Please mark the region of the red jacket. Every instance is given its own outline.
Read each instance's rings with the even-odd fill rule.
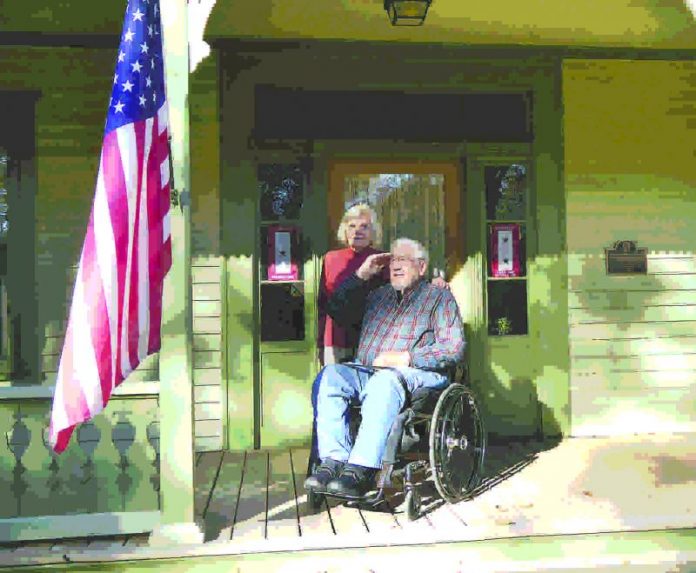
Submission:
[[[371,254],[383,252],[369,247],[358,253],[347,247],[342,249],[326,252],[322,268],[318,299],[318,328],[317,347],[322,348],[328,346],[349,349],[356,348],[359,337],[359,330],[345,328],[335,323],[331,317],[327,315],[326,304],[329,298],[340,284],[360,267],[366,258]],[[389,280],[389,269],[385,267],[383,277],[385,282]]]

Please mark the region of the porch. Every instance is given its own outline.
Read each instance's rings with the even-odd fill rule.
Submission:
[[[195,504],[197,518],[205,530],[205,543],[194,546],[149,546],[147,535],[49,541],[0,546],[0,566],[52,565],[56,568],[101,566],[108,560],[112,570],[139,565],[148,570],[160,564],[172,570],[175,565],[182,570],[221,570],[233,565],[241,570],[338,570],[350,563],[386,567],[389,562],[435,559],[451,565],[452,572],[473,559],[493,570],[538,570],[548,568],[619,566],[627,559],[652,571],[666,571],[678,563],[696,563],[696,434],[596,438],[568,438],[559,444],[534,442],[493,445],[489,449],[484,479],[473,499],[452,505],[442,503],[425,482],[423,515],[416,521],[407,521],[401,495],[395,495],[380,509],[358,509],[331,500],[317,512],[310,511],[302,485],[307,465],[308,450],[198,453],[195,477]],[[512,537],[525,543],[505,544]]]

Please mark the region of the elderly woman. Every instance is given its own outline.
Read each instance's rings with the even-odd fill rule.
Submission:
[[[375,254],[382,254],[384,258],[377,258],[373,263],[382,267],[382,272],[377,274],[371,281],[371,287],[376,288],[389,282],[389,254],[375,248],[381,241],[382,230],[374,210],[366,203],[359,203],[347,209],[342,218],[337,233],[338,240],[346,246],[326,253],[323,264],[318,299],[318,335],[317,344],[319,360],[322,366],[352,359],[359,339],[359,330],[348,329],[336,324],[326,311],[326,305],[328,300],[338,286],[349,276],[356,271],[369,256]],[[434,278],[431,284],[443,288],[449,288],[443,278]]]
[[[340,362],[353,357],[354,348],[357,346],[359,331],[344,328],[335,323],[326,311],[326,303],[339,284],[358,269],[369,255],[382,252],[373,247],[381,243],[381,229],[374,210],[366,204],[356,204],[348,209],[342,217],[337,234],[338,240],[346,246],[343,248],[327,252],[324,258],[318,300],[318,338],[317,343],[319,358],[322,365]],[[382,274],[376,277],[374,287],[380,286],[388,280],[388,266],[385,265]]]

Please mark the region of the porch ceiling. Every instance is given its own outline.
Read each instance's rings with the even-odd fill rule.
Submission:
[[[394,27],[389,24],[383,8],[383,0],[295,0],[291,2],[274,0],[218,0],[209,21],[207,32],[208,37],[256,37],[329,39],[467,44],[502,44],[620,46],[672,48],[696,48],[696,23],[684,0],[579,0],[572,3],[544,0],[497,0],[493,2],[454,0],[434,0],[424,26],[416,28]]]
[[[383,9],[383,0],[205,0],[191,3],[197,12],[194,29],[207,20],[205,38],[319,39],[488,45],[557,45],[654,48],[665,49],[696,49],[696,20],[683,0],[578,0],[571,2],[544,0],[498,0],[491,2],[452,0],[434,0],[424,27],[391,27]],[[91,0],[65,0],[58,3],[40,0],[6,3],[0,16],[3,32],[40,32],[52,34],[119,34],[125,0],[112,0],[96,3]],[[213,6],[212,14],[207,18],[209,7]]]

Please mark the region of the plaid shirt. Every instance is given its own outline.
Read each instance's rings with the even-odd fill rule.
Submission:
[[[345,324],[357,324],[363,316],[357,360],[370,366],[379,353],[390,351],[408,351],[411,356],[411,366],[424,369],[445,370],[463,359],[465,344],[463,327],[456,301],[449,290],[435,287],[424,280],[420,280],[404,293],[403,299],[398,302],[396,290],[389,284],[371,291],[371,285],[352,274],[339,287],[329,301],[328,312],[337,322]]]

